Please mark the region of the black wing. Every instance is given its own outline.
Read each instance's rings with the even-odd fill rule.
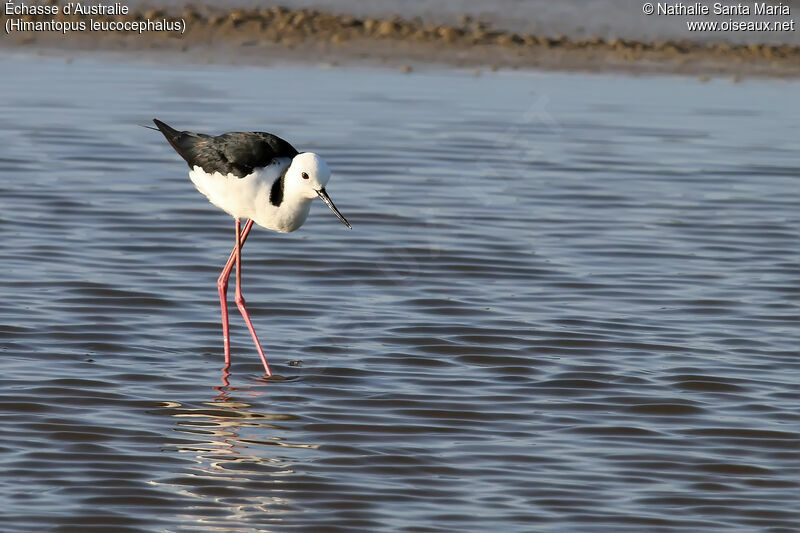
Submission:
[[[276,158],[283,157],[293,158],[299,153],[290,143],[274,135],[263,132],[233,132],[215,136],[176,130],[154,118],[155,124],[178,154],[188,163],[189,167],[199,166],[207,173],[219,172],[224,175],[231,173],[240,178],[247,176],[255,169],[267,166]]]

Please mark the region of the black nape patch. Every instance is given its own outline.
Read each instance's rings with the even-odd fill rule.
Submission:
[[[288,170],[288,166],[274,182],[271,188],[270,195],[270,203],[278,208],[280,206],[283,200],[284,192],[284,182],[286,173]]]

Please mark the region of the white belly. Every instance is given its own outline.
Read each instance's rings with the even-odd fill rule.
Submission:
[[[222,175],[219,171],[212,174],[207,173],[200,166],[196,166],[189,172],[189,177],[199,191],[207,197],[212,204],[225,211],[235,218],[256,218],[263,210],[262,202],[269,203],[269,198],[271,186],[289,164],[289,160],[277,160],[272,165],[257,170],[241,179],[233,174]]]
[[[210,175],[197,165],[189,173],[190,178],[198,190],[208,198],[211,203],[237,219],[252,219],[262,227],[279,232],[293,232],[301,226],[308,216],[311,200],[304,198],[292,198],[284,196],[281,206],[274,206],[270,201],[270,194],[273,183],[279,178],[291,161],[287,158],[275,159],[272,165],[257,170],[241,179],[232,174],[223,175],[218,172]]]

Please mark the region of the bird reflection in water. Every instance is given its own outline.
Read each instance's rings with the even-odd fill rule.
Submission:
[[[216,402],[221,398],[227,397],[227,391],[248,391],[250,396],[260,396],[267,393],[264,391],[257,391],[256,389],[236,387],[230,387],[230,383],[229,379],[231,375],[230,370],[230,363],[226,363],[222,368],[221,381],[223,385],[216,387],[212,387],[220,393],[215,399]],[[258,382],[267,383],[271,381],[293,381],[297,376],[290,376],[286,377],[276,374],[272,374],[269,378],[265,377],[253,378],[253,381]],[[297,361],[290,361],[289,366],[296,366]]]
[[[293,503],[284,485],[286,477],[295,474],[295,464],[304,460],[305,450],[317,449],[318,445],[287,442],[282,436],[294,430],[291,423],[300,418],[289,414],[262,413],[254,409],[253,405],[238,398],[248,395],[259,396],[264,393],[257,387],[232,387],[214,387],[218,394],[213,401],[194,407],[175,402],[163,402],[161,412],[176,419],[174,430],[183,436],[168,443],[168,448],[180,454],[193,454],[195,463],[166,478],[152,483],[197,499],[197,504],[188,508],[183,518],[206,530],[219,530],[230,531],[255,524],[280,523],[284,514],[292,511]]]

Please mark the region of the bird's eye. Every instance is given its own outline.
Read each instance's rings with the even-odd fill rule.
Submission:
[[[309,180],[309,176],[306,172],[302,172],[301,174],[302,178],[307,180],[308,178]]]

